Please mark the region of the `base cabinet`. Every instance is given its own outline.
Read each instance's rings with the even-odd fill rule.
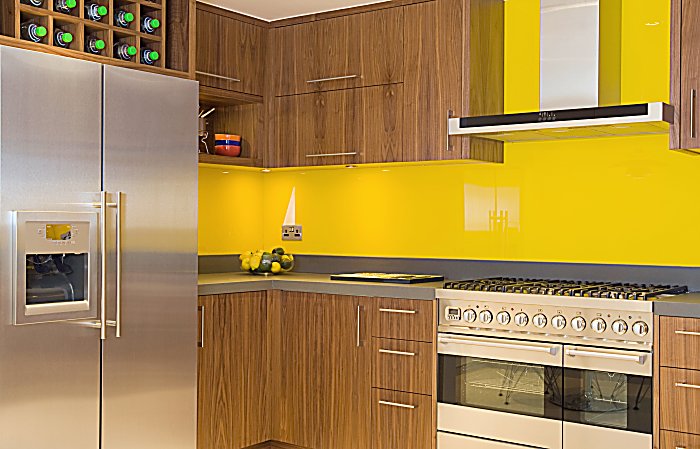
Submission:
[[[432,422],[433,399],[429,396],[373,388],[372,395],[372,449],[428,449],[433,447],[434,432]]]

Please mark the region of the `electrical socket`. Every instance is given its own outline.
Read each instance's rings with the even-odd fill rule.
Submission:
[[[302,225],[282,225],[282,241],[302,241]]]

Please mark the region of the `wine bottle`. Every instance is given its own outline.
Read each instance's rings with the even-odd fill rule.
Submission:
[[[92,54],[101,54],[104,49],[105,49],[106,45],[105,41],[95,36],[87,36],[85,44],[85,51]]]
[[[59,29],[55,29],[54,36],[54,44],[60,47],[67,48],[73,41],[74,37],[72,33]]]
[[[46,27],[42,26],[30,21],[21,24],[21,35],[23,39],[28,40],[34,42],[41,42],[45,38],[48,33]]]
[[[42,7],[43,5],[43,0],[21,0],[21,3],[24,4],[35,7]]]
[[[70,14],[77,5],[77,0],[55,0],[54,5],[54,9],[59,12]]]
[[[120,27],[127,28],[130,26],[131,22],[133,22],[135,18],[133,13],[121,9],[116,11],[114,16],[115,24]]]
[[[125,60],[127,61],[131,60],[137,54],[137,50],[135,46],[129,44],[124,42],[117,42],[114,46],[114,55],[119,59]]]
[[[90,2],[86,2],[85,5],[86,13],[86,17],[91,20],[96,21],[101,21],[103,17],[108,14],[108,10],[106,6],[103,6],[96,3]]]
[[[161,24],[159,20],[155,18],[148,16],[143,16],[141,23],[141,28],[142,32],[149,34],[154,34]]]
[[[153,65],[160,57],[159,53],[156,51],[151,50],[147,48],[143,48],[141,52],[141,63],[149,65]]]

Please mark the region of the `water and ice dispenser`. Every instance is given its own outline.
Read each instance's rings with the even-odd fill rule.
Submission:
[[[96,317],[98,269],[97,214],[89,212],[28,212],[18,211],[13,213],[13,236],[14,324],[24,324],[92,318]]]

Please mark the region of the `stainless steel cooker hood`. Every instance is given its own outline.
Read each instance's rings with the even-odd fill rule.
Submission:
[[[673,107],[664,103],[621,105],[621,24],[622,0],[541,0],[540,71],[540,110],[535,112],[456,118],[449,119],[449,135],[467,135],[506,142],[516,142],[654,134],[667,134],[673,119]]]

